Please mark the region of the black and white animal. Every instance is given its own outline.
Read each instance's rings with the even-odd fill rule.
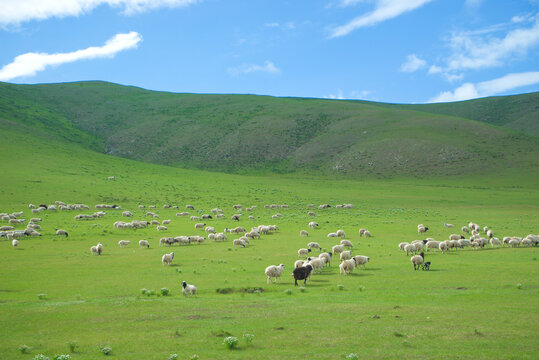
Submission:
[[[196,298],[197,296],[197,290],[195,286],[193,285],[188,284],[186,281],[183,281],[182,284],[184,296],[187,297],[188,295],[192,297],[194,295]]]
[[[299,285],[298,284],[297,281],[300,280],[304,280],[304,285],[306,285],[306,282],[311,273],[313,269],[313,267],[309,264],[307,264],[307,265],[303,267],[299,267],[294,269],[292,274],[295,280],[295,286]]]
[[[430,262],[425,262],[422,266],[422,270],[430,270],[430,268],[431,262],[429,261]]]

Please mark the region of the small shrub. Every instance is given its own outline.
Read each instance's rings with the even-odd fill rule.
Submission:
[[[254,334],[244,334],[243,336],[247,344],[253,343],[252,342],[255,336]]]
[[[175,353],[173,354],[171,354],[168,358],[168,360],[175,360],[179,359],[179,355]]]
[[[346,359],[353,360],[359,360],[359,356],[358,355],[354,353],[351,353],[347,355],[346,358]]]
[[[78,345],[79,344],[75,341],[71,341],[69,344],[70,351],[73,353],[77,351]]]
[[[239,342],[238,338],[233,336],[229,336],[225,338],[223,343],[228,349],[232,349],[236,348]]]
[[[359,291],[362,292],[366,290],[366,287],[362,285],[359,286]]]
[[[26,354],[30,353],[31,349],[26,345],[22,345],[17,349],[19,350],[21,354]]]
[[[111,354],[112,350],[112,348],[107,346],[100,346],[100,350],[103,354],[107,356]]]
[[[292,295],[292,290],[291,289],[287,289],[283,292],[285,292],[285,294],[290,295]]]
[[[197,360],[199,359],[199,355],[195,354],[193,355],[188,359],[193,360]]]
[[[178,273],[182,273],[182,270],[180,268],[176,268],[176,272]]]
[[[299,291],[301,292],[305,292],[306,290],[306,288],[304,287],[299,287]]]
[[[145,294],[145,295],[149,297],[153,295],[155,295],[155,291],[153,290],[147,290]]]
[[[47,296],[47,294],[41,293],[43,294],[38,294],[37,296],[39,300],[46,300]]]
[[[344,289],[344,285],[340,284],[336,286],[338,287],[337,288],[341,291],[345,290]]]
[[[167,288],[161,288],[160,291],[161,295],[164,296],[168,296],[169,294],[169,289]]]
[[[517,283],[516,285],[517,289],[522,289],[522,284],[521,283]]]
[[[72,359],[71,355],[65,354],[58,354],[53,357],[53,360],[70,360]]]
[[[48,357],[43,354],[39,354],[37,355],[32,359],[35,360],[49,360],[49,357]]]
[[[144,295],[146,294],[148,290],[146,288],[142,288],[141,290],[141,294]]]

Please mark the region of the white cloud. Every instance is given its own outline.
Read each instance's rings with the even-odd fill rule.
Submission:
[[[466,0],[465,2],[465,6],[470,7],[477,7],[481,4],[483,0]]]
[[[277,74],[282,71],[277,67],[275,65],[272,61],[265,61],[264,65],[244,64],[240,66],[227,69],[228,73],[235,76],[242,74],[249,74],[255,72],[263,72],[273,74]]]
[[[400,70],[403,72],[414,72],[421,68],[425,67],[427,64],[425,60],[418,58],[416,54],[412,54],[407,56],[407,61],[403,64],[401,66]]]
[[[339,88],[335,94],[331,94],[324,96],[324,98],[329,99],[335,99],[342,100],[346,99],[355,100],[366,100],[372,92],[368,90],[364,90],[358,91],[356,90],[352,91],[347,95],[345,95],[343,91]]]
[[[289,22],[283,23],[275,22],[267,23],[264,25],[265,27],[274,28],[282,28],[288,30],[292,30],[296,27],[294,22],[290,21]]]
[[[17,25],[23,22],[31,20],[42,20],[53,17],[79,16],[90,12],[97,7],[105,4],[115,8],[119,8],[124,14],[129,15],[163,7],[171,8],[189,6],[201,0],[0,0],[0,25],[4,26],[9,25]]]
[[[436,74],[441,72],[444,70],[440,67],[435,65],[433,65],[429,67],[428,73],[431,74]]]
[[[499,78],[475,84],[471,83],[466,83],[452,91],[443,92],[428,102],[447,102],[468,100],[470,99],[495,95],[520,87],[539,84],[539,71],[537,72],[529,72],[509,74]]]
[[[26,53],[15,57],[14,61],[4,66],[0,70],[0,81],[8,81],[19,77],[28,76],[32,76],[50,66],[54,66],[86,59],[90,59],[108,57],[112,57],[117,53],[124,50],[135,48],[142,39],[141,35],[135,31],[130,33],[118,34],[111,38],[102,47],[89,47],[84,49],[66,53],[57,53],[53,54],[41,53]]]
[[[335,28],[331,30],[330,38],[334,38],[344,36],[357,29],[363,27],[375,25],[383,21],[394,18],[402,14],[416,9],[433,0],[376,0],[375,9],[371,12],[355,18],[346,24]],[[348,3],[353,4],[357,3],[359,1],[348,1]]]

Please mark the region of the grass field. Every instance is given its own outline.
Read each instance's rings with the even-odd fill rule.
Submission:
[[[416,224],[423,223],[431,229],[426,235],[441,241],[470,221],[491,227],[497,237],[538,234],[539,197],[536,171],[488,173],[467,177],[377,180],[332,180],[299,176],[242,176],[181,169],[126,160],[98,154],[69,143],[32,137],[10,126],[0,125],[0,130],[7,135],[0,145],[5,170],[0,189],[0,212],[25,211],[25,218],[42,217],[42,237],[23,238],[17,250],[5,238],[1,238],[0,295],[0,359],[31,359],[37,354],[70,353],[69,343],[76,341],[78,345],[72,359],[167,359],[176,352],[182,360],[196,355],[201,359],[343,359],[353,352],[363,359],[536,359],[539,349],[536,333],[539,329],[538,248],[467,249],[449,253],[427,253],[426,260],[432,262],[431,271],[414,271],[410,259],[397,249],[398,242],[418,239]],[[259,207],[243,216],[238,225],[278,224],[279,232],[251,241],[249,248],[232,248],[232,234],[227,242],[166,248],[157,246],[161,236],[204,234],[186,217],[175,217],[188,203],[195,206],[194,214],[209,213],[213,207],[223,208],[226,218],[205,221],[219,231],[235,225],[230,219],[233,203]],[[357,269],[349,276],[338,275],[338,259],[308,282],[304,292],[295,287],[290,275],[298,249],[315,240],[328,250],[339,241],[326,235],[342,228],[354,245],[353,253],[369,256],[371,260],[365,270]],[[122,218],[120,210],[107,210],[104,218],[87,221],[74,221],[74,214],[95,212],[94,205],[101,203],[117,204],[135,214],[134,219],[148,219],[138,205],[155,205],[161,220],[172,219],[167,232],[157,232],[155,226],[138,230],[117,230],[111,225]],[[89,204],[91,211],[29,213],[28,205],[58,201]],[[282,263],[286,266],[281,283],[267,285],[264,270],[268,265]],[[354,209],[315,209],[316,217],[307,216],[309,204],[354,203]],[[197,285],[200,297],[188,300],[181,294],[181,280]],[[277,210],[284,216],[276,221],[270,217],[277,211],[264,208],[264,204],[288,204],[290,208]],[[238,336],[239,348],[230,351],[222,344],[225,336]],[[106,247],[102,256],[92,256],[89,248],[100,241]],[[173,266],[162,266],[161,255],[175,251]],[[357,234],[360,227],[368,228],[374,237],[365,240]],[[143,250],[136,245],[140,239],[148,239],[152,247]],[[56,227],[69,231],[69,238],[54,236]],[[321,224],[317,231],[306,228],[311,219]],[[106,358],[98,347],[109,346],[113,352]],[[131,246],[119,249],[118,240],[131,240]],[[170,289],[169,296],[158,296],[161,287]],[[156,295],[142,295],[141,288],[153,290]],[[301,229],[309,230],[309,238],[298,236]],[[162,208],[164,204],[178,205],[180,210]],[[444,221],[455,224],[455,229],[443,228]],[[261,288],[260,292],[242,292],[244,288]],[[255,335],[251,343],[244,340],[245,333]],[[25,344],[31,353],[22,354],[19,348]]]

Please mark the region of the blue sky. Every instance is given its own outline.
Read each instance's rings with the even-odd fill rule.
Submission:
[[[539,90],[539,0],[158,0],[0,0],[0,81],[16,83],[46,83],[88,80],[101,80],[163,91],[205,93],[241,93],[281,96],[358,99],[402,103],[418,103],[463,100],[486,96],[525,93]]]

